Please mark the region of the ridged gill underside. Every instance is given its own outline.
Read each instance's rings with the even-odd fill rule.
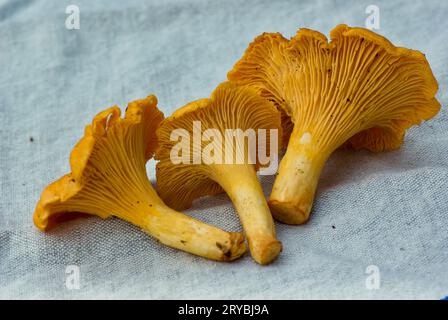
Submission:
[[[226,130],[240,129],[244,131],[252,128],[256,133],[258,129],[267,129],[266,140],[263,144],[267,147],[266,154],[269,155],[270,138],[269,129],[275,129],[280,130],[277,134],[281,135],[280,116],[274,105],[259,96],[254,89],[247,87],[241,87],[227,82],[220,85],[213,93],[209,99],[203,99],[192,102],[176,111],[171,117],[165,119],[157,131],[159,147],[154,158],[161,161],[157,164],[156,172],[157,176],[157,189],[163,200],[176,209],[184,209],[190,207],[193,200],[202,196],[216,194],[223,191],[220,185],[213,180],[216,162],[210,161],[206,164],[208,153],[203,151],[213,143],[215,150],[221,149],[221,158],[222,163],[226,161],[225,154],[233,154],[233,160],[244,159],[243,164],[247,164],[249,155],[247,139],[233,139],[233,143],[229,143],[232,139],[225,139]],[[170,153],[173,148],[179,141],[171,141],[170,137],[172,132],[180,129],[186,130],[185,136],[189,138],[190,147],[189,164],[181,163],[173,165]],[[201,136],[207,129],[215,129],[222,137],[221,141],[212,139],[206,141],[201,139],[201,144],[193,145],[193,124],[200,120],[201,130]],[[202,159],[200,164],[193,163],[194,158]],[[258,168],[258,158],[252,160]]]
[[[136,220],[135,211],[147,211],[154,205],[153,201],[160,202],[146,175],[145,163],[151,157],[156,147],[154,130],[149,129],[158,126],[164,116],[156,107],[156,99],[153,95],[146,99],[134,102],[129,105],[124,119],[120,118],[120,111],[118,107],[112,107],[98,114],[90,125],[85,128],[85,134],[72,151],[70,158],[71,172],[53,183],[45,189],[38,204],[34,218],[37,226],[43,230],[52,224],[52,219],[62,213],[69,212],[79,212],[92,214],[105,218],[113,215],[126,220]]]
[[[299,134],[310,133],[316,146],[326,149],[329,153],[342,145],[356,149],[365,148],[374,151],[394,149],[401,145],[406,129],[434,116],[440,108],[440,104],[435,98],[437,84],[424,55],[417,51],[395,47],[386,39],[368,30],[339,25],[331,33],[331,43],[321,33],[303,28],[289,41],[279,34],[264,34],[256,38],[246,51],[243,57],[228,74],[229,80],[242,85],[249,85],[257,89],[263,97],[273,102],[289,116]],[[286,137],[292,132],[292,125],[285,120],[284,130]]]

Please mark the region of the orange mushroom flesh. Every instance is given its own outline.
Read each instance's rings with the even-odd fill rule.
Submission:
[[[441,107],[435,96],[438,86],[425,56],[417,51],[397,47],[381,36],[362,28],[351,28],[345,25],[340,25],[331,31],[331,43],[322,33],[302,28],[290,41],[277,34],[264,34],[255,39],[246,51],[243,57],[228,74],[228,79],[240,85],[249,85],[257,89],[263,97],[272,101],[288,115],[294,125],[292,129],[284,128],[286,138],[290,134],[289,142],[270,196],[269,204],[275,218],[288,224],[301,224],[308,220],[320,174],[327,159],[334,150],[341,146],[357,149],[363,148],[376,152],[398,148],[403,142],[405,131],[410,127],[435,116]]]
[[[95,116],[91,125],[86,126],[84,136],[73,149],[70,157],[71,173],[65,175],[48,186],[43,192],[34,213],[34,223],[40,230],[46,230],[53,225],[60,215],[71,212],[80,212],[95,215],[104,219],[113,216],[127,221],[139,227],[166,245],[204,257],[220,261],[231,261],[242,255],[246,249],[243,235],[239,233],[226,232],[180,213],[166,206],[156,193],[147,177],[145,164],[153,155],[156,144],[155,130],[163,119],[163,114],[157,109],[157,100],[155,96],[150,96],[145,99],[132,102],[127,107],[124,119],[120,117],[120,110],[117,106],[109,108]]]
[[[220,193],[224,190],[228,194],[238,213],[246,235],[253,258],[260,264],[266,264],[274,260],[282,249],[281,242],[276,239],[274,222],[255,171],[260,167],[260,162],[249,156],[247,140],[234,138],[230,144],[226,137],[228,130],[239,129],[245,132],[249,129],[258,130],[263,128],[267,131],[276,130],[277,134],[281,133],[280,115],[273,104],[259,96],[251,87],[240,87],[227,82],[218,86],[209,99],[203,99],[190,103],[176,111],[172,116],[164,120],[157,132],[159,147],[156,152],[156,159],[160,160],[156,167],[158,193],[169,205],[177,209],[184,209],[190,207],[194,199],[202,196]],[[191,153],[185,162],[173,164],[172,153],[178,142],[170,136],[178,130],[184,130],[184,138],[194,136],[194,128],[199,122],[203,136],[212,129],[219,133],[209,140],[202,139],[201,144],[195,147],[193,139],[187,141]],[[270,150],[271,142],[270,134],[266,134],[266,154],[278,152],[278,147],[274,150]],[[234,161],[225,161],[230,154]],[[213,145],[213,151],[206,149]],[[202,160],[195,163],[194,159]],[[243,160],[238,163],[237,158]]]

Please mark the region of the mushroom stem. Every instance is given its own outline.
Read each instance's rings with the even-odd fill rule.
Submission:
[[[227,232],[180,213],[170,208],[163,204],[158,204],[152,209],[146,211],[147,215],[131,215],[129,219],[131,223],[135,224],[164,244],[196,255],[219,261],[231,261],[236,259],[242,255],[246,249],[244,241],[244,237],[241,233],[231,232]],[[142,219],[132,219],[131,217],[143,217]]]
[[[294,130],[291,136],[286,153],[280,163],[278,173],[268,202],[273,215],[276,220],[289,224],[303,224],[308,220],[312,206],[320,174],[327,158],[330,153],[320,151],[325,148],[320,148],[312,135],[308,132],[295,132]]]
[[[282,249],[282,244],[276,238],[274,222],[261,187],[253,165],[243,165],[218,165],[214,166],[213,175],[214,180],[219,183],[226,192],[232,201],[239,216],[248,241],[251,254],[255,261],[261,264],[267,264],[271,262],[278,256]]]

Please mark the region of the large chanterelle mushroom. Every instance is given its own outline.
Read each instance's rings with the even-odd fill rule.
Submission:
[[[269,201],[273,214],[278,220],[292,224],[303,224],[309,217],[319,176],[327,159],[334,150],[343,145],[357,149],[364,148],[375,152],[397,148],[402,144],[406,129],[434,116],[441,107],[435,96],[438,86],[424,55],[417,51],[396,47],[382,36],[362,28],[351,28],[345,25],[340,25],[331,31],[331,43],[321,33],[307,29],[300,29],[292,39],[288,40],[279,34],[264,34],[256,38],[246,51],[243,57],[228,74],[228,79],[242,85],[249,85],[259,90],[262,96],[272,101],[290,118],[294,125],[292,131],[284,127],[285,135],[291,134],[286,153],[281,162]]]
[[[163,115],[157,108],[157,100],[155,96],[150,96],[145,99],[132,102],[128,105],[124,119],[120,118],[120,110],[117,106],[109,108],[95,116],[91,125],[86,126],[84,136],[73,149],[70,158],[71,172],[48,186],[43,192],[34,213],[34,223],[40,230],[46,230],[54,223],[59,215],[69,212],[82,212],[105,218],[114,216],[127,221],[139,227],[166,245],[214,260],[229,261],[238,258],[246,251],[243,234],[226,232],[189,217],[166,206],[156,193],[147,177],[145,163],[152,157],[156,144],[155,130],[163,119]]]

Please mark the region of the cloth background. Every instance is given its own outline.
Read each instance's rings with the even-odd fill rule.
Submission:
[[[376,154],[367,152],[338,151],[330,159],[321,178],[311,220],[304,226],[277,225],[278,238],[284,243],[284,250],[276,262],[268,266],[259,266],[247,255],[232,264],[213,262],[163,246],[133,226],[117,219],[102,220],[95,217],[71,221],[48,233],[39,232],[32,223],[32,214],[43,187],[69,171],[68,156],[75,143],[82,136],[84,127],[98,111],[114,104],[125,107],[127,102],[155,93],[159,99],[159,106],[167,115],[189,101],[208,96],[240,57],[253,38],[264,31],[281,32],[287,37],[293,36],[300,26],[315,29],[326,34],[339,23],[364,27],[366,6],[374,4],[380,8],[380,32],[396,44],[425,52],[440,86],[438,97],[444,107],[447,103],[448,40],[448,2],[444,1],[283,1],[59,1],[35,1],[15,0],[0,3],[0,298],[66,298],[70,299],[93,298],[222,298],[229,299],[244,298],[324,298],[398,299],[407,298],[441,299],[448,294],[448,159],[448,119],[445,106],[436,118],[408,131],[404,145],[399,151]],[[242,230],[226,194],[220,196],[199,199],[187,213],[228,230]],[[80,7],[80,30],[67,30],[65,7],[74,3]],[[80,290],[68,290],[65,285],[67,264],[80,266]],[[380,271],[381,283],[379,290],[368,290],[365,284],[368,265],[377,265]],[[273,177],[261,177],[265,193],[270,194]],[[153,179],[154,164],[152,160],[148,165],[148,171]]]

